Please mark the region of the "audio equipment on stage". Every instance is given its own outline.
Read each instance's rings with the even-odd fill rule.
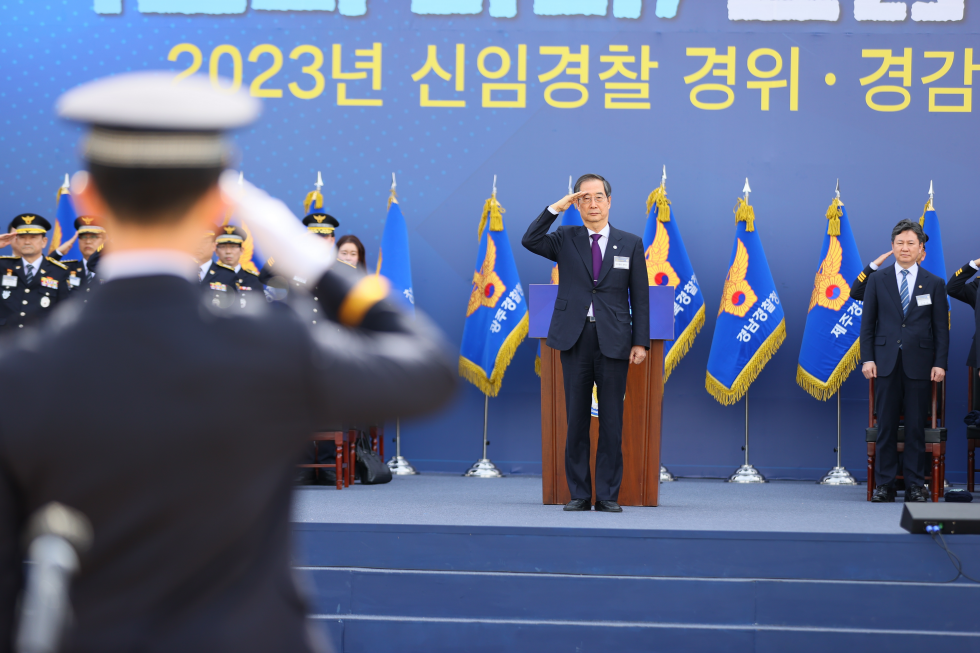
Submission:
[[[914,534],[924,534],[928,532],[927,527],[932,526],[939,526],[939,532],[946,534],[980,534],[980,504],[956,503],[905,503],[900,524],[902,528]]]

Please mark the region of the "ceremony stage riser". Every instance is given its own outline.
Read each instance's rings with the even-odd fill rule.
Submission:
[[[867,650],[918,651],[930,644],[944,651],[980,651],[980,584],[944,584],[956,574],[945,555],[927,535],[687,531],[296,523],[294,527],[301,563],[312,581],[315,618],[339,652],[409,651],[700,651],[818,651],[832,645],[861,647]],[[980,536],[950,536],[946,541],[972,569],[980,558]]]

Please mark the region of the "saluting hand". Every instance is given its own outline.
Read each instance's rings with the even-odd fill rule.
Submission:
[[[586,194],[586,192],[582,191],[573,193],[567,195],[557,202],[551,205],[552,209],[560,213],[564,211],[578,199]]]
[[[891,249],[874,260],[875,267],[880,267],[887,258],[892,255],[892,251]]]
[[[67,241],[55,249],[63,256],[70,250],[72,246],[76,241],[78,237],[77,230],[76,233]]]
[[[4,233],[0,235],[0,248],[10,245],[13,241],[17,233]]]

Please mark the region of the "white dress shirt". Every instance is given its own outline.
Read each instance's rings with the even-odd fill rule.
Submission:
[[[205,263],[199,266],[199,280],[202,281],[206,278],[207,273],[211,266],[213,262],[209,260]]]
[[[196,283],[203,266],[199,267],[187,253],[169,249],[144,249],[109,253],[104,256],[99,266],[101,276],[107,281],[117,279],[150,276],[168,275],[181,277]]]
[[[907,269],[909,273],[907,276],[907,281],[910,304],[913,299],[915,294],[913,291],[915,287],[915,282],[917,277],[918,265],[915,263]],[[900,291],[902,284],[903,277],[902,273],[903,269],[897,262],[894,265],[897,282],[899,290]]]
[[[31,265],[33,269],[33,273],[35,276],[39,273],[41,265],[43,261],[43,256],[42,256],[32,262],[28,261],[27,259],[22,257],[22,265],[26,275],[26,266]]]

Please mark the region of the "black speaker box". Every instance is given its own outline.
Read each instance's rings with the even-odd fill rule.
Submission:
[[[926,527],[932,525],[940,525],[942,534],[980,534],[980,504],[966,503],[930,503],[905,503],[900,523],[901,527],[913,534],[923,534],[927,532]]]

